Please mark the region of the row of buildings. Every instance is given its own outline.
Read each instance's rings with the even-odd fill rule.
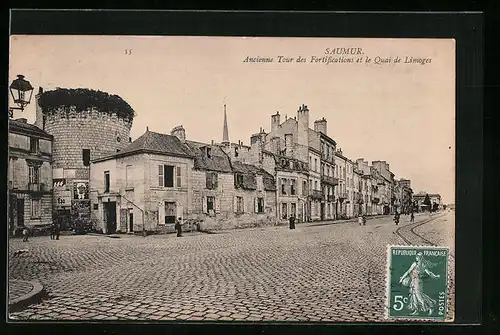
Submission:
[[[205,221],[220,227],[249,226],[283,222],[293,216],[300,222],[348,218],[360,215],[376,215],[411,211],[414,205],[410,180],[396,180],[387,161],[375,161],[370,164],[361,158],[354,160],[348,159],[327,132],[327,120],[323,118],[310,123],[309,109],[305,104],[298,108],[296,116],[282,120],[279,112],[271,116],[270,130],[266,132],[262,127],[250,137],[250,145],[229,141],[225,105],[222,143],[201,143],[188,139],[183,126],[174,127],[168,135],[148,130],[133,142],[130,137],[133,115],[125,102],[120,102],[129,112],[97,108],[95,103],[85,104],[85,94],[92,95],[95,102],[95,91],[78,91],[79,104],[68,104],[67,97],[75,96],[74,92],[60,89],[44,93],[41,88],[37,97],[37,112],[35,125],[27,124],[25,119],[10,121],[9,138],[9,180],[11,229],[28,225],[41,225],[52,222],[52,217],[89,221],[104,232],[133,232],[139,230],[155,231],[170,228],[179,216],[185,220]],[[60,105],[54,102],[59,95],[65,97],[65,103]],[[109,99],[108,94],[97,94],[99,99]]]

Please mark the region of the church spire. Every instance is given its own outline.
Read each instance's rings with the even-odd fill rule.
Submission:
[[[227,144],[231,143],[229,141],[228,128],[227,121],[226,108],[226,104],[224,104],[224,118],[223,133],[223,137],[222,144]]]

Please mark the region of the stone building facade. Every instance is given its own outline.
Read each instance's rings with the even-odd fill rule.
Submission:
[[[202,223],[212,229],[242,227],[274,224],[276,220],[276,188],[273,175],[261,168],[238,161],[232,161],[221,145],[213,143],[209,144],[186,140],[184,127],[177,127],[168,135],[148,131],[119,153],[93,161],[91,169],[91,196],[92,206],[96,209],[94,219],[104,232],[161,231],[172,231],[177,218],[189,223]]]
[[[9,120],[9,144],[8,181],[9,199],[8,203],[9,223],[9,231],[12,235],[16,230],[26,227],[41,227],[51,225],[53,216],[52,209],[53,186],[52,173],[52,145],[53,137],[38,127],[27,123],[27,119]]]
[[[42,129],[54,137],[52,162],[54,185],[54,208],[57,216],[63,218],[64,226],[70,225],[75,219],[90,220],[91,212],[89,194],[90,172],[90,161],[114,154],[127,146],[130,141],[130,132],[133,117],[121,117],[115,112],[110,112],[91,107],[81,110],[77,109],[77,101],[72,105],[63,105],[54,110],[44,110],[40,103],[41,96],[52,91],[44,92],[41,88],[36,98],[36,122]]]
[[[321,166],[320,170],[321,180],[321,188],[323,195],[323,199],[321,207],[321,220],[334,220],[337,216],[334,191],[338,183],[338,178],[335,177],[335,160],[336,142],[327,135],[327,122],[325,118],[323,118],[314,122],[314,130],[320,134],[321,160]]]
[[[343,154],[341,149],[337,149],[335,153],[335,164],[337,175],[338,180],[338,184],[335,190],[336,206],[338,215],[337,218],[348,218],[348,202],[349,200],[347,190],[347,179],[348,159]]]

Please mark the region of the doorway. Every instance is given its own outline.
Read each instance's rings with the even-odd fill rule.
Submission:
[[[16,203],[17,221],[17,227],[24,227],[24,210],[25,212],[24,203],[24,199],[17,199]]]
[[[103,203],[104,207],[104,213],[106,221],[107,232],[108,234],[112,234],[116,232],[117,225],[116,218],[116,202],[110,202],[106,203]]]
[[[129,215],[129,232],[134,232],[134,219],[133,210],[130,210]]]
[[[324,221],[325,219],[325,203],[321,203],[321,208],[320,215],[321,221]]]

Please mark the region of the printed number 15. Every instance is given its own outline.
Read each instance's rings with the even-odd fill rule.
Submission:
[[[407,297],[404,297],[400,295],[396,295],[394,299],[393,309],[396,311],[400,311],[403,309],[404,305],[404,303],[407,303],[408,299]]]
[[[132,53],[132,49],[125,49],[125,54],[127,55],[131,55]]]

